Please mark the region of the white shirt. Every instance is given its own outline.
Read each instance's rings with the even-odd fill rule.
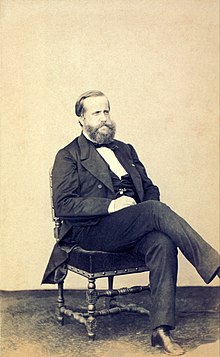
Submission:
[[[128,173],[126,171],[124,168],[121,164],[116,157],[114,153],[110,148],[105,147],[101,147],[96,149],[103,158],[108,164],[111,170],[112,171],[120,178]]]
[[[112,171],[120,178],[124,175],[128,174],[117,158],[114,153],[111,149],[103,146],[104,147],[96,148],[96,149],[98,152],[103,158],[107,163]],[[115,200],[112,200],[108,208],[108,212],[111,213],[115,212],[115,208],[114,204]],[[84,131],[83,134],[89,141],[93,142]]]

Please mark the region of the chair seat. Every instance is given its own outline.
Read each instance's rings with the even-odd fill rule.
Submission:
[[[148,270],[145,263],[144,257],[141,257],[134,253],[122,252],[124,253],[117,253],[98,251],[91,251],[85,250],[79,247],[75,247],[71,252],[69,258],[67,262],[68,269],[77,272],[78,274],[85,275],[89,277],[97,277],[113,275],[119,275],[137,272],[146,271]]]

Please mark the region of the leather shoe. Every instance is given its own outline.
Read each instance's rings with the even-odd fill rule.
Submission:
[[[151,343],[153,347],[162,347],[165,353],[174,356],[176,356],[184,354],[184,351],[181,346],[176,343],[173,339],[172,334],[171,336],[170,332],[169,328],[168,328],[161,326],[159,327],[153,331],[153,333],[151,337]]]

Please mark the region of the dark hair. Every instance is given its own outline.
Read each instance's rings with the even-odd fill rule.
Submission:
[[[91,97],[104,96],[106,95],[102,92],[97,90],[91,90],[86,92],[85,92],[82,94],[80,96],[77,101],[75,105],[75,112],[78,117],[80,117],[84,112],[84,101],[85,99]],[[110,109],[110,105],[108,101],[109,107]]]

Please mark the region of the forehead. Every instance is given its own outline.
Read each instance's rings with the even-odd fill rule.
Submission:
[[[94,97],[89,97],[84,100],[84,106],[85,110],[91,111],[95,111],[101,109],[109,109],[109,104],[108,99],[104,96],[98,96]]]

